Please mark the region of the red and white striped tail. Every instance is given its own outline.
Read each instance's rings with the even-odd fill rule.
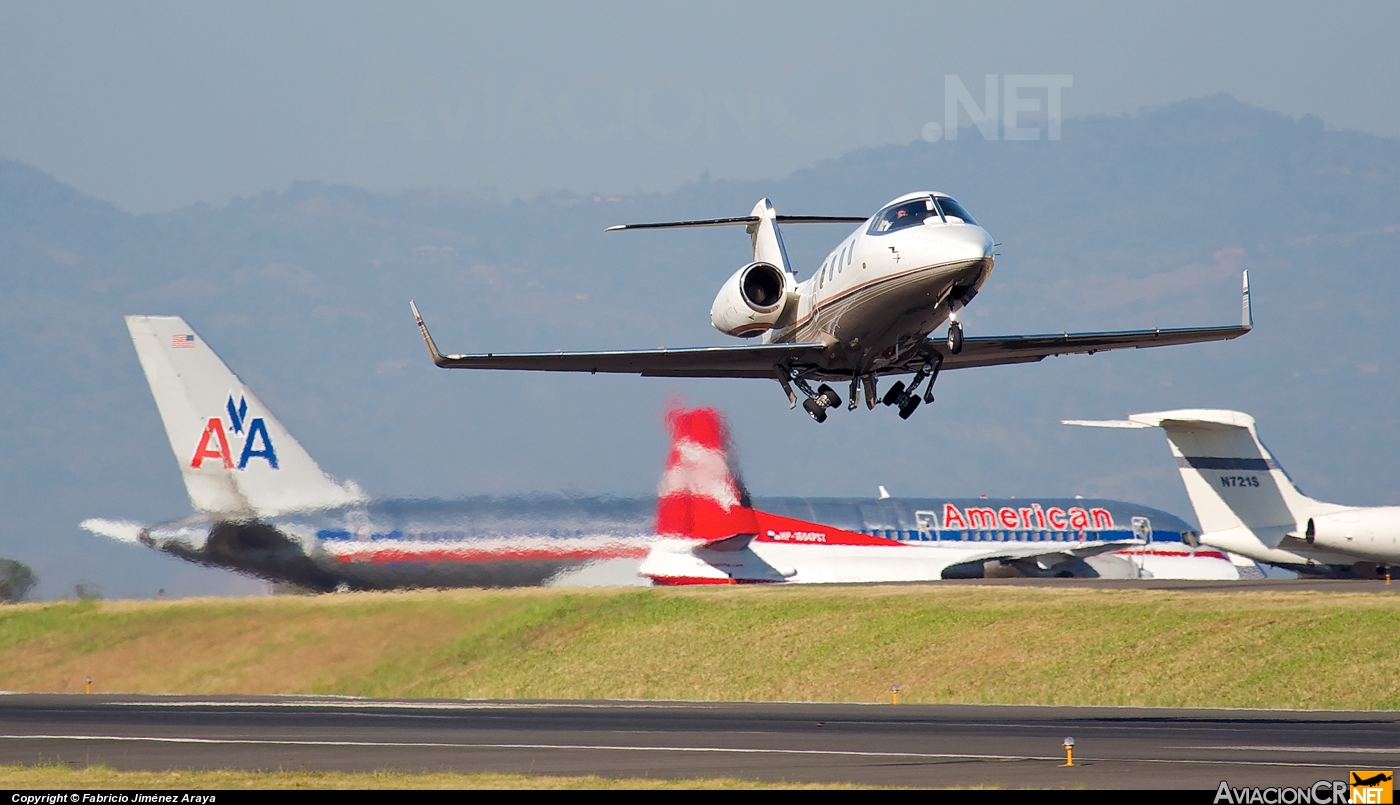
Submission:
[[[712,542],[743,534],[757,534],[756,520],[749,499],[732,461],[729,432],[722,414],[714,408],[673,408],[666,413],[665,422],[671,436],[671,446],[658,490],[657,535],[664,537]]]

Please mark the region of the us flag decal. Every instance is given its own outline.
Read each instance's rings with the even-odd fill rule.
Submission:
[[[181,334],[172,336],[172,348],[193,348],[195,345],[195,336],[192,334]]]

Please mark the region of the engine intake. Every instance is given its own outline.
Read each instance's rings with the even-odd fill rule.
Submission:
[[[729,278],[718,293],[710,312],[713,327],[729,335],[746,338],[757,336],[778,325],[789,307],[788,278],[778,267],[766,262],[755,262],[743,267]]]

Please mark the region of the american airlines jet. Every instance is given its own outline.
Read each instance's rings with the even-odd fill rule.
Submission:
[[[731,454],[727,427],[717,410],[674,410],[666,417],[673,441],[658,493],[656,528],[660,538],[640,567],[642,573],[662,585],[769,583],[901,582],[959,578],[1036,576],[1198,579],[1238,579],[1240,573],[1220,550],[1198,547],[1187,524],[1164,512],[1112,501],[1073,499],[948,500],[811,502],[787,499],[753,501],[742,483]],[[900,523],[896,528],[869,527],[881,521]]]
[[[1303,495],[1260,440],[1253,416],[1231,410],[1187,409],[1129,415],[1127,420],[1092,421],[1068,420],[1063,424],[1097,427],[1164,430],[1201,528],[1200,543],[1309,575],[1377,577],[1400,565],[1400,507],[1356,507],[1319,501]]]
[[[191,517],[155,526],[94,519],[81,524],[94,533],[155,548],[193,561],[316,589],[530,585],[590,563],[620,561],[633,568],[653,540],[648,501],[542,496],[445,500],[370,500],[353,482],[341,483],[328,476],[257,397],[179,317],[130,316],[125,319],[196,513]]]

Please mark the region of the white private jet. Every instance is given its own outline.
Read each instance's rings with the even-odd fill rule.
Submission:
[[[711,307],[711,324],[729,336],[763,339],[759,345],[624,351],[441,355],[413,303],[412,311],[436,366],[451,368],[620,373],[667,377],[770,378],[780,383],[795,408],[794,386],[805,395],[804,408],[816,422],[826,421],[828,409],[841,405],[840,395],[825,382],[849,382],[849,409],[856,408],[862,387],[868,409],[878,401],[895,406],[906,420],[922,402],[933,402],[933,384],[941,370],[1039,361],[1047,356],[1234,339],[1252,328],[1246,271],[1241,322],[1238,326],[965,338],[956,314],[980,291],[994,267],[994,240],[956,200],[940,192],[918,192],[899,197],[869,218],[777,215],[770,201],[762,198],[747,217],[613,226],[608,231],[744,225],[752,241],[753,259],[725,282]],[[788,258],[778,225],[789,223],[860,223],[828,256],[813,276],[799,282]],[[911,374],[909,382],[897,381],[880,397],[876,389],[879,376]],[[947,339],[931,339],[932,332],[947,321]]]
[[[1253,417],[1233,410],[1188,409],[1130,415],[1128,420],[1088,421],[1067,419],[1064,424],[1094,427],[1141,429],[1159,427],[1165,431],[1202,531],[1200,543],[1309,575],[1377,577],[1400,565],[1400,506],[1356,507],[1319,501],[1302,494],[1259,439]]]

